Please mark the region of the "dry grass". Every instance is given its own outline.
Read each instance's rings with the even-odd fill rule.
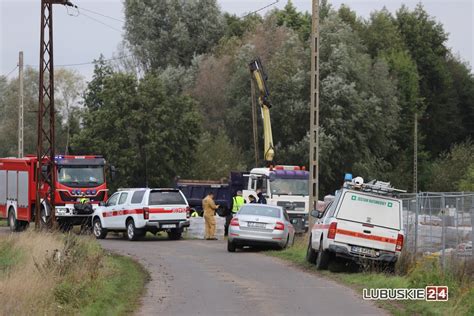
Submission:
[[[133,310],[137,305],[120,304],[130,296],[138,297],[143,290],[146,274],[139,265],[129,259],[106,254],[95,240],[88,236],[66,235],[29,231],[0,238],[0,295],[2,299],[0,306],[0,315],[37,315],[102,314],[106,312],[114,314],[124,314]],[[134,287],[127,293],[120,293],[123,283],[130,284]]]
[[[4,315],[32,314],[39,310],[47,311],[53,297],[53,290],[56,283],[56,277],[53,272],[40,274],[36,266],[35,262],[41,262],[45,259],[45,255],[61,248],[61,242],[55,235],[44,233],[27,233],[21,234],[15,234],[2,239],[2,243],[7,243],[13,252],[17,252],[21,253],[21,260],[10,269],[4,272],[0,280],[0,294],[2,298],[1,310]]]

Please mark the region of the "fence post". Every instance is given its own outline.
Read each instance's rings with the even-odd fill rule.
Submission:
[[[418,225],[419,207],[419,194],[420,193],[416,192],[415,207],[415,222],[414,226],[415,230],[414,235],[414,253],[417,254],[418,250]]]
[[[471,238],[472,244],[474,247],[474,196],[471,196],[471,205],[470,210],[471,228]],[[474,258],[474,249],[472,249],[471,256],[473,256]]]
[[[445,233],[446,226],[446,222],[445,197],[443,192],[441,195],[441,203],[442,223],[442,266],[443,272],[445,269],[445,245],[446,247],[445,241],[445,237],[446,231]]]

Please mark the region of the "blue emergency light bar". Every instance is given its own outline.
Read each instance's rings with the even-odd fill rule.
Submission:
[[[353,177],[351,173],[346,173],[344,179],[344,181],[352,181]]]

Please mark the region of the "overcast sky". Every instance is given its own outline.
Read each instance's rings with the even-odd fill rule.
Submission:
[[[84,63],[89,62],[98,57],[101,53],[107,58],[111,58],[116,51],[122,37],[122,22],[94,14],[87,10],[95,11],[120,20],[124,19],[122,7],[122,0],[72,0],[72,2],[84,10],[79,9],[79,13],[73,9],[67,11],[65,7],[56,5],[54,9],[54,61],[56,65]],[[0,0],[0,74],[7,75],[17,64],[19,51],[24,50],[25,64],[37,66],[39,61],[40,7],[40,0]],[[428,13],[444,25],[445,30],[450,34],[447,45],[465,61],[474,64],[474,11],[473,0],[427,0],[421,1]],[[343,3],[348,4],[359,16],[368,17],[372,11],[379,10],[385,6],[393,13],[403,4],[413,9],[420,0],[348,0],[344,1],[336,0],[328,0],[337,8]],[[222,10],[240,15],[256,10],[276,0],[218,0]],[[71,66],[90,80],[93,69],[92,65]],[[292,0],[296,7],[302,11],[311,11],[311,0]],[[282,0],[267,9],[259,12],[263,14],[274,7],[283,8],[288,0]]]

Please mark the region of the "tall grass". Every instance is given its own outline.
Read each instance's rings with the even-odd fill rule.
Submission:
[[[0,291],[2,298],[0,309],[0,315],[63,314],[100,314],[104,313],[123,314],[130,312],[137,306],[127,301],[137,302],[139,296],[143,290],[146,274],[141,267],[130,259],[109,255],[105,253],[94,239],[84,236],[77,236],[73,234],[63,235],[30,231],[25,233],[15,234],[0,239]],[[131,288],[124,292],[122,287],[129,284]]]

